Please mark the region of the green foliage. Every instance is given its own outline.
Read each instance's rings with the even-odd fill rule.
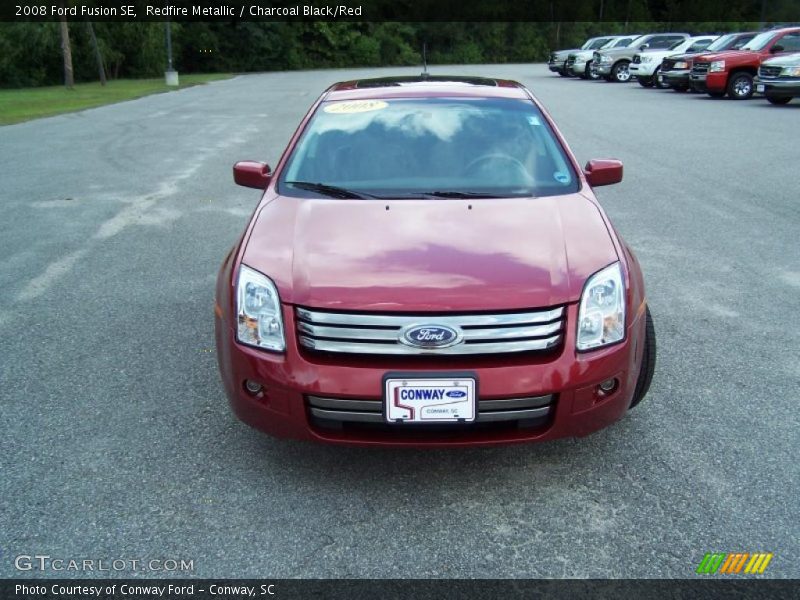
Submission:
[[[183,73],[240,72],[366,66],[420,65],[423,42],[427,44],[430,64],[529,62],[545,60],[550,49],[578,47],[589,36],[619,33],[642,33],[667,30],[703,33],[758,29],[756,22],[679,22],[683,14],[677,0],[594,0],[565,3],[549,1],[553,22],[419,23],[385,22],[196,22],[172,24],[174,66]],[[63,77],[58,23],[0,23],[0,87],[59,85]],[[110,79],[159,77],[166,68],[165,24],[160,22],[102,22],[94,26]],[[76,82],[97,80],[97,69],[86,24],[78,21],[69,22]],[[752,13],[752,0],[724,0],[732,19]],[[790,0],[773,0],[770,16],[788,14]],[[395,0],[398,11],[413,9],[413,0]],[[719,14],[719,8],[708,6],[708,15]],[[693,14],[702,14],[705,5],[695,8]],[[460,0],[447,0],[456,8]],[[598,20],[602,8],[605,21]]]

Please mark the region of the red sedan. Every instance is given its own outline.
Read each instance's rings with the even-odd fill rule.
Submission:
[[[617,160],[593,160],[582,170],[546,111],[526,88],[516,82],[478,78],[421,76],[363,80],[336,84],[324,92],[305,116],[274,171],[263,163],[241,162],[233,166],[236,183],[264,190],[261,201],[242,236],[223,262],[216,288],[216,338],[219,366],[233,412],[244,422],[273,436],[347,444],[379,446],[459,446],[538,441],[589,434],[618,420],[647,394],[655,364],[655,336],[638,261],[616,232],[594,196],[592,187],[620,182],[623,168]]]

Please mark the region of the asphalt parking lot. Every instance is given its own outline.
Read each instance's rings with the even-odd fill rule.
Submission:
[[[230,166],[239,158],[276,162],[294,128],[317,94],[332,81],[372,75],[415,74],[419,69],[343,70],[253,75],[78,113],[0,128],[0,517],[0,577],[18,576],[13,557],[37,553],[62,558],[190,559],[198,577],[690,577],[706,552],[774,552],[767,576],[800,578],[800,421],[798,417],[800,276],[798,181],[800,102],[775,108],[762,99],[738,102],[626,85],[560,79],[541,65],[432,68],[433,72],[513,77],[530,87],[547,106],[581,162],[606,156],[624,160],[625,181],[597,192],[613,222],[641,259],[659,339],[658,369],[648,398],[617,425],[587,438],[495,449],[402,452],[335,448],[270,439],[238,422],[229,412],[217,371],[213,339],[213,284],[219,264],[258,201],[258,192],[233,186]],[[49,571],[36,576],[88,575]]]

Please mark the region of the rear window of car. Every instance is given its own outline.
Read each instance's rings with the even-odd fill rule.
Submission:
[[[464,194],[477,197],[533,197],[563,194],[578,191],[579,181],[560,143],[536,105],[528,99],[484,98],[404,98],[322,102],[311,119],[283,169],[278,184],[280,194],[302,197],[326,195],[325,191],[308,189],[314,185],[334,186],[366,197],[407,198]]]

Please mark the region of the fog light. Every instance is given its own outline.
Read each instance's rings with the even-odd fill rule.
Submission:
[[[598,386],[598,395],[602,397],[608,396],[616,390],[618,386],[618,382],[616,378],[612,378],[601,382]]]
[[[256,381],[250,380],[245,380],[245,388],[251,395],[255,395],[259,394],[262,390],[262,385]]]
[[[612,378],[601,383],[599,387],[603,392],[608,393],[612,391],[616,386],[616,380]]]

